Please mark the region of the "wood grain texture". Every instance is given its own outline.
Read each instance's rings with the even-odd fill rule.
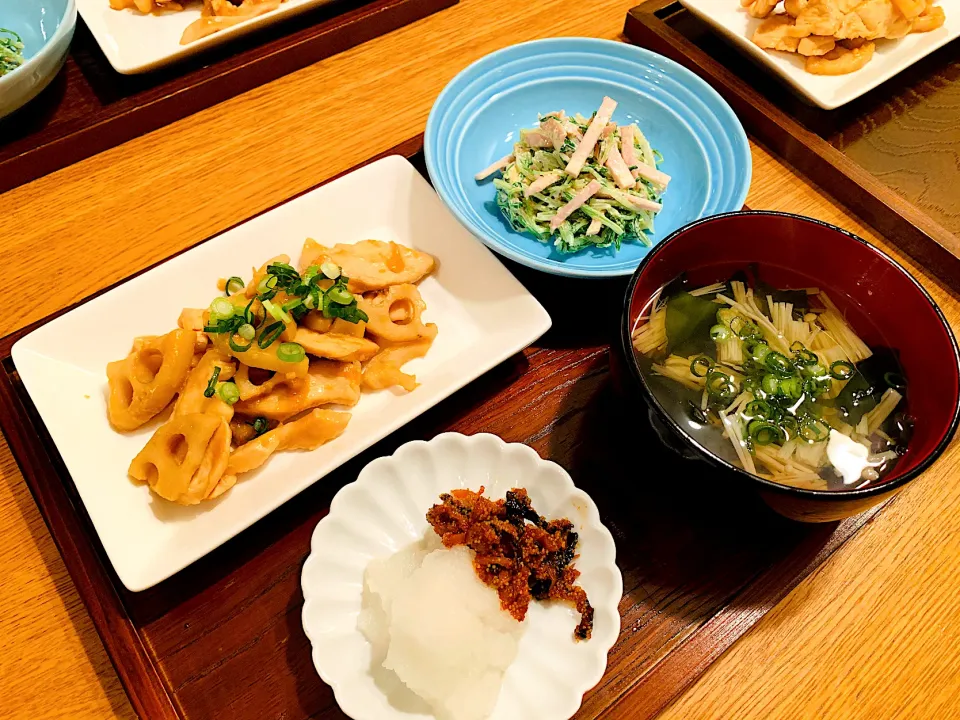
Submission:
[[[471,60],[502,45],[544,34],[577,34],[616,37],[629,2],[587,6],[572,15],[559,0],[529,7],[490,0],[472,0],[420,23],[350,51],[0,197],[0,274],[25,291],[0,319],[1,332],[9,332],[81,298],[127,274],[304,189],[421,130],[432,100],[447,79]],[[76,621],[50,610],[50,602],[76,607],[77,600],[68,579],[59,591],[51,578],[64,570],[48,536],[39,532],[36,541],[56,568],[48,572],[40,553],[31,556],[28,525],[44,530],[34,505],[28,501],[15,509],[13,532],[0,535],[18,553],[1,558],[8,577],[18,569],[46,584],[36,599],[19,584],[10,584],[10,601],[23,607],[15,622],[7,615],[0,617],[0,633],[15,642],[0,644],[4,672],[0,674],[0,717],[129,717],[116,677],[104,671],[100,688],[94,668],[106,666],[104,654],[83,613]],[[790,597],[791,613],[779,620],[785,643],[771,659],[784,664],[783,687],[796,684],[789,672],[792,655],[799,655],[806,642],[825,653],[868,613],[903,629],[893,651],[912,658],[922,652],[925,666],[938,683],[929,692],[958,681],[953,658],[925,620],[954,598],[960,562],[956,552],[932,558],[960,528],[960,517],[943,499],[938,483],[957,477],[956,449],[950,454],[894,503],[907,509],[898,523],[873,523],[860,533],[877,541],[860,553],[841,551],[831,562],[853,578],[868,559],[877,558],[879,578],[900,564],[903,554],[884,550],[894,531],[903,532],[914,553],[924,549],[913,570],[935,572],[938,587],[917,586],[909,596],[913,612],[905,614],[897,596],[877,595],[870,606],[840,613],[820,613],[820,607],[793,601],[810,583],[803,583]],[[753,206],[804,212],[864,232],[857,221],[755,145],[754,185],[748,202]],[[857,693],[882,691],[905,698],[927,687],[866,677],[856,686],[839,683],[811,687],[811,695],[785,698],[768,717],[807,717],[806,708],[829,699],[833,707],[855,707]],[[329,124],[321,128],[315,118],[381,120],[384,106],[395,113],[379,134],[355,139],[356,144],[331,142]],[[676,717],[736,717],[710,708],[732,694],[730,683],[716,682],[709,694]],[[960,305],[923,272],[920,278],[944,308],[955,328],[960,324]],[[857,637],[860,651],[874,657],[885,647],[866,632]],[[757,703],[776,690],[756,681],[747,697]],[[220,131],[223,127],[260,127],[254,139]],[[509,438],[512,419],[506,411],[491,410]],[[3,463],[25,497],[26,491],[7,454]],[[31,654],[49,660],[21,666],[18,660]],[[913,718],[937,717],[930,708],[919,707]],[[562,404],[544,405],[544,418],[549,419]],[[568,440],[576,434],[575,423],[557,437]],[[927,638],[911,656],[912,637]],[[64,687],[53,704],[46,689]],[[7,674],[16,662],[18,678],[8,681]],[[94,659],[90,665],[76,659],[88,652]],[[872,717],[896,717],[882,709]],[[277,628],[264,629],[268,642]],[[725,668],[728,654],[716,666]]]
[[[141,75],[125,76],[114,71],[82,19],[78,19],[75,37],[65,66],[45,92],[18,113],[0,121],[0,193],[167,124],[404,25],[454,4],[458,0],[340,0],[260,30],[244,41],[227,43],[172,67]]]

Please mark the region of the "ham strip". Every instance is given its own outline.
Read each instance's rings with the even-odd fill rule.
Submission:
[[[671,180],[670,176],[641,161],[637,155],[634,139],[635,127],[632,125],[620,127],[622,157],[628,167],[631,171],[634,178],[642,177],[665,189]]]
[[[601,185],[599,181],[593,180],[571,200],[557,211],[557,213],[550,223],[551,231],[555,230],[574,212],[590,199],[594,195],[601,190]]]
[[[540,130],[521,130],[521,141],[526,143],[529,147],[534,148],[552,147],[553,143],[546,133]]]
[[[672,178],[667,174],[642,162],[637,162],[635,168],[632,172],[633,176],[637,178],[642,177],[659,186],[665,189]]]
[[[515,159],[513,154],[510,154],[498,160],[488,167],[475,175],[475,179],[479,181],[483,180],[497,172],[506,168]]]
[[[551,118],[540,123],[541,133],[551,141],[554,150],[560,150],[566,139],[566,132],[562,125],[555,119]]]
[[[561,171],[553,171],[542,174],[533,181],[524,190],[524,197],[529,197],[540,192],[561,179],[562,175]]]
[[[612,144],[609,148],[605,165],[611,172],[617,185],[624,189],[629,189],[635,186],[635,180],[616,145]]]
[[[604,97],[596,115],[584,135],[583,139],[571,157],[565,170],[572,177],[578,176],[595,145],[617,106],[616,102],[608,97]]]

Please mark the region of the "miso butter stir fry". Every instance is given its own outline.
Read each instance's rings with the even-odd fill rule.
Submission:
[[[497,206],[516,231],[530,233],[543,243],[552,240],[558,251],[568,253],[591,247],[619,249],[622,242],[634,240],[650,246],[646,233],[653,231],[654,217],[662,208],[660,198],[670,181],[671,177],[656,168],[661,157],[651,146],[636,124],[619,126],[611,120],[618,103],[606,96],[591,119],[579,115],[567,116],[563,110],[541,116],[538,128],[522,130],[513,152],[476,175],[478,182],[500,171],[501,177],[494,179]]]
[[[907,383],[894,350],[868,347],[826,293],[814,288],[796,291],[780,291],[733,280],[687,291],[679,278],[655,296],[633,332],[633,345],[641,357],[641,371],[657,399],[682,427],[708,449],[751,473],[782,484],[814,490],[837,490],[867,486],[889,471],[905,451],[913,423],[905,413]]]
[[[167,500],[190,506],[220,496],[235,484],[239,476],[262,466],[275,451],[312,450],[342,434],[352,414],[329,406],[352,407],[359,402],[362,390],[378,390],[398,386],[407,392],[417,388],[416,378],[401,370],[408,361],[426,355],[437,334],[437,326],[422,321],[426,308],[416,284],[435,268],[432,256],[392,243],[370,240],[329,248],[307,239],[297,269],[286,255],[269,260],[247,280],[236,276],[220,281],[222,293],[206,308],[182,310],[177,328],[166,335],[137,337],[127,358],[108,364],[109,393],[108,414],[113,428],[125,432],[137,429],[172,406],[172,412],[130,464],[129,474]]]

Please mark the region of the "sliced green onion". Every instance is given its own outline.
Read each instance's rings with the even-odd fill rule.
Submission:
[[[332,280],[335,280],[341,276],[341,268],[332,262],[325,262],[320,267],[321,272],[322,270],[323,275]]]
[[[812,418],[806,418],[801,422],[798,435],[809,442],[818,442],[826,439],[829,435],[829,427],[823,421]]]
[[[303,284],[309,284],[312,279],[320,273],[320,267],[316,265],[311,265],[302,273],[301,277]]]
[[[243,311],[243,317],[246,324],[249,324],[256,328],[260,326],[265,321],[265,312],[259,312],[255,308],[255,304],[260,302],[258,298],[252,298]],[[260,309],[262,311],[262,302]]]
[[[237,293],[244,289],[245,285],[243,279],[237,276],[232,276],[225,282],[225,291],[227,296]]]
[[[294,267],[286,263],[279,262],[275,263],[271,263],[266,269],[267,273],[280,277],[281,276],[291,277],[295,276],[299,279],[299,274]]]
[[[720,371],[712,371],[707,375],[706,382],[706,389],[709,394],[721,400],[732,399],[736,392],[736,388],[732,376]]]
[[[790,414],[784,414],[779,419],[779,424],[785,440],[789,439],[797,435],[799,425],[795,416]]]
[[[804,366],[801,370],[802,374],[808,377],[817,378],[827,375],[827,370],[823,365],[818,362],[813,364]]]
[[[225,382],[220,384],[217,390],[217,394],[222,401],[228,405],[234,405],[240,398],[240,393],[236,384],[232,382]]]
[[[793,368],[788,358],[779,352],[771,351],[765,355],[763,362],[769,371],[782,377],[788,377],[793,374]]]
[[[730,320],[729,325],[731,331],[736,335],[741,336],[742,329],[747,325],[747,321],[741,316],[737,315]]]
[[[257,289],[258,294],[263,295],[271,294],[271,293],[275,294],[275,290],[279,279],[274,275],[265,275],[258,284]]]
[[[718,324],[710,328],[710,335],[711,339],[716,342],[723,342],[731,337],[731,331],[725,325]]]
[[[292,363],[297,363],[301,361],[306,357],[306,353],[304,349],[300,344],[292,342],[285,342],[280,345],[277,351],[278,358],[282,361]]]
[[[706,377],[709,371],[714,366],[714,361],[710,358],[704,355],[700,355],[693,360],[690,365],[690,372],[696,377]]]
[[[247,324],[242,325],[237,329],[237,333],[242,339],[250,341],[254,339],[256,334],[256,328],[251,324],[247,323]]]
[[[349,291],[344,288],[337,287],[333,287],[326,292],[327,297],[333,302],[342,305],[349,305],[355,300],[354,295]]]
[[[212,397],[216,390],[217,381],[221,372],[221,366],[215,366],[212,375],[204,392],[204,396],[208,398]]]
[[[282,322],[276,322],[264,328],[257,343],[261,349],[265,349],[274,343],[284,331],[285,327]]]
[[[770,348],[765,342],[753,342],[750,350],[749,351],[752,359],[759,363],[764,362],[766,357],[772,352]]]
[[[758,445],[767,445],[779,441],[782,437],[782,433],[779,427],[771,423],[761,420],[754,420],[749,423],[747,429],[750,438]]]
[[[741,329],[737,334],[741,339],[745,340],[753,338],[758,338],[763,337],[759,326],[752,322],[745,322]]]
[[[855,366],[850,362],[843,360],[839,360],[832,363],[830,367],[830,374],[834,379],[841,380],[847,380],[855,373]]]
[[[774,374],[765,374],[761,381],[761,388],[763,392],[769,395],[775,395],[779,389],[780,381]]]
[[[214,299],[210,306],[210,320],[213,321],[221,319],[229,319],[233,317],[236,309],[233,303],[225,297]]]
[[[254,344],[252,339],[244,343],[237,342],[234,334],[231,334],[228,340],[228,345],[234,352],[241,353],[246,352]],[[237,337],[241,337],[241,340],[245,339],[238,334]],[[252,326],[243,326],[247,328]]]
[[[779,389],[781,393],[787,397],[795,400],[800,398],[803,394],[804,390],[804,384],[799,377],[793,376],[781,380],[779,384]]]
[[[902,374],[894,372],[888,372],[884,374],[884,379],[888,386],[898,390],[906,388],[907,384],[906,378]]]
[[[255,432],[255,437],[259,436],[265,433],[269,429],[269,425],[267,419],[263,417],[258,417],[253,420],[251,424]]]
[[[281,307],[277,307],[274,303],[269,300],[263,300],[262,302],[265,310],[276,320],[288,324],[293,322],[293,320],[285,310]]]
[[[744,409],[745,414],[753,418],[772,419],[775,413],[769,403],[763,400],[755,399],[747,404]]]
[[[288,312],[297,308],[304,304],[304,298],[297,298],[295,299],[283,304],[282,307],[283,311]]]

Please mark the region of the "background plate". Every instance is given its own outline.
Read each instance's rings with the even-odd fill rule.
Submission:
[[[568,113],[593,114],[605,94],[619,102],[613,119],[621,124],[636,121],[650,141],[665,156],[661,168],[673,177],[655,226],[653,242],[700,217],[742,208],[749,187],[752,168],[749,146],[741,123],[719,95],[691,72],[653,52],[616,42],[579,38],[563,38],[524,43],[490,54],[458,74],[438,97],[428,121],[425,139],[426,164],[436,190],[457,216],[486,245],[520,263],[555,274],[584,277],[617,276],[631,274],[648,250],[639,242],[625,243],[618,253],[613,248],[588,250],[566,256],[529,235],[515,232],[502,217],[494,202],[494,190],[490,180],[477,184],[473,174],[511,151],[521,128],[535,126],[538,114],[563,109]]]

